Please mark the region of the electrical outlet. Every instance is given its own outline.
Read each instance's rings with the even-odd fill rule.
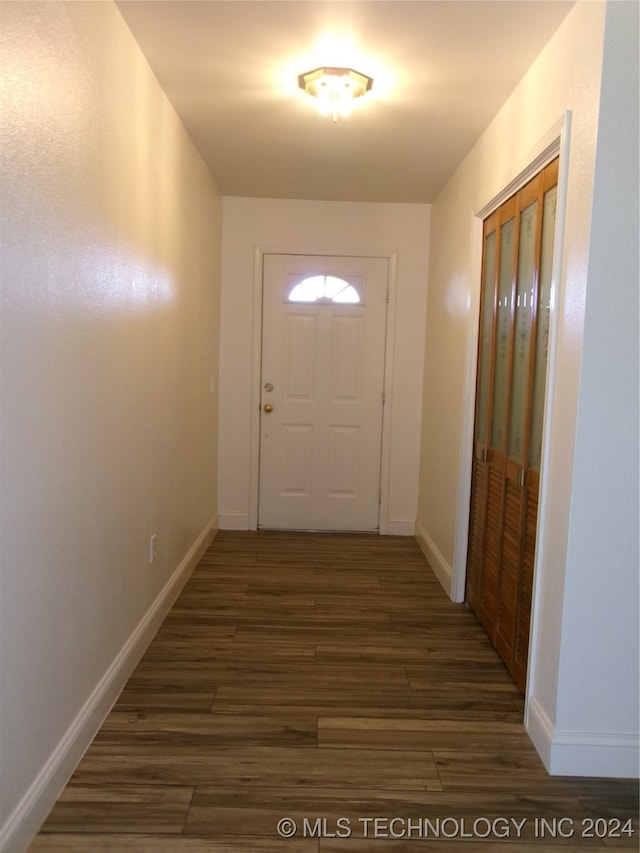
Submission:
[[[149,558],[149,562],[151,565],[154,561],[156,554],[157,538],[157,534],[155,533],[151,535],[149,542],[149,552],[148,556]]]

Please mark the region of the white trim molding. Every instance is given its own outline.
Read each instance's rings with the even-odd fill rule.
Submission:
[[[415,521],[413,518],[409,519],[397,518],[390,518],[383,521],[381,519],[379,531],[380,535],[405,536],[411,537],[415,535]]]
[[[453,571],[452,567],[446,560],[425,528],[418,522],[416,522],[415,538],[428,563],[448,595],[452,598],[453,578]]]
[[[117,655],[90,694],[74,720],[21,800],[0,829],[0,852],[11,853],[25,850],[37,833],[111,709],[129,678],[200,559],[217,533],[218,519],[216,514],[207,524]]]
[[[546,768],[551,775],[617,778],[638,778],[640,766],[640,740],[637,734],[618,734],[585,732],[556,731],[544,710],[535,698],[528,703],[525,725],[527,731]]]
[[[396,320],[396,304],[398,285],[398,251],[385,256],[388,260],[387,279],[388,294],[385,338],[384,383],[385,402],[382,414],[382,441],[381,445],[379,533],[383,535],[414,535],[414,519],[389,518],[391,499],[391,474],[392,426],[394,407],[393,388]]]
[[[219,528],[223,530],[247,530],[251,529],[255,530],[256,526],[251,526],[250,515],[245,512],[227,512],[220,514],[219,523]]]

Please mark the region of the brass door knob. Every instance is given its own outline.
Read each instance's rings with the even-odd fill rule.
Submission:
[[[265,405],[264,403],[263,409],[265,413],[270,413],[273,411],[273,407],[271,404],[267,403]]]

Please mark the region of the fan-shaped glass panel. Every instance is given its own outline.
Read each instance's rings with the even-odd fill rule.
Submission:
[[[333,299],[343,290],[348,286],[347,282],[340,278],[333,276],[327,276],[325,280],[325,290],[324,294],[326,298]]]
[[[360,296],[355,287],[339,277],[318,275],[309,277],[294,286],[287,297],[289,302],[309,303],[318,301],[348,304],[356,304],[360,302]]]
[[[357,292],[353,286],[349,285],[343,289],[333,297],[332,301],[336,303],[347,303],[356,304],[360,302],[360,298]]]
[[[301,283],[300,283],[291,290],[288,296],[288,302],[300,302],[304,303],[309,302],[316,302],[317,297]]]

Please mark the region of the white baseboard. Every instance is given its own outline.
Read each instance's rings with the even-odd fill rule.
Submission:
[[[414,519],[397,519],[387,519],[380,527],[380,533],[383,535],[408,536],[415,536],[415,523]]]
[[[238,512],[232,512],[230,513],[222,513],[219,517],[219,528],[222,530],[250,530],[250,521],[248,513]]]
[[[380,534],[385,535],[410,536],[415,536],[415,523],[413,519],[388,519],[380,523]],[[251,530],[250,517],[248,513],[238,512],[231,512],[229,513],[222,513],[219,518],[219,528],[222,530]]]
[[[21,853],[26,850],[49,813],[118,697],[131,673],[139,661],[198,562],[217,532],[218,521],[215,515],[202,531],[158,596],[89,696],[69,728],[21,800],[0,829],[0,852],[5,853]]]
[[[557,776],[603,777],[612,778],[638,778],[640,774],[640,740],[636,734],[620,734],[555,731],[544,710],[534,697],[528,704],[525,727],[550,775]]]
[[[421,549],[434,573],[442,585],[447,594],[452,598],[453,584],[453,570],[437,547],[424,527],[418,522],[416,522],[415,528],[415,537]]]
[[[544,710],[535,698],[528,700],[525,713],[525,718],[524,722],[526,730],[546,768],[549,770],[551,759],[551,747],[553,739],[553,726],[549,718]]]

